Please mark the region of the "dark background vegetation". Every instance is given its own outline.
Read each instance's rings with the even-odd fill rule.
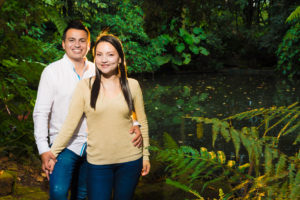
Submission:
[[[33,136],[32,112],[35,101],[40,74],[46,65],[61,58],[64,52],[61,46],[61,39],[62,33],[68,21],[75,19],[81,19],[91,32],[92,46],[100,31],[109,28],[110,32],[118,36],[123,42],[129,73],[135,77],[152,75],[152,77],[163,74],[202,73],[217,73],[231,69],[264,70],[287,77],[292,80],[299,77],[300,69],[300,37],[299,11],[291,15],[299,5],[299,1],[295,0],[217,0],[211,1],[201,0],[69,0],[0,0],[0,110],[0,156],[8,156],[12,159],[28,162],[39,160]],[[156,109],[154,95],[162,96],[167,93],[163,90],[169,90],[170,94],[179,92],[184,100],[175,102],[185,110],[180,114],[174,107],[166,105],[164,112],[165,116],[176,117],[175,122],[179,125],[181,116],[193,109],[186,104],[196,106],[208,96],[204,94],[191,100],[184,99],[190,95],[188,87],[168,88],[157,87],[156,93],[149,94],[148,104],[152,112]],[[159,116],[157,115],[148,121],[155,126]],[[90,52],[88,58],[93,59]],[[201,115],[199,109],[196,114]]]

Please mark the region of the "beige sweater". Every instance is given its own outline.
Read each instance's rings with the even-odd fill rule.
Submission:
[[[69,109],[69,112],[65,121],[51,148],[51,152],[56,156],[66,147],[76,128],[79,121],[84,113],[87,119],[88,132],[87,143],[87,159],[89,163],[97,165],[120,163],[136,160],[143,156],[143,160],[149,160],[149,152],[147,148],[149,145],[148,124],[144,109],[144,103],[141,89],[138,82],[136,80],[129,78],[128,80],[136,112],[137,119],[141,125],[141,130],[143,138],[143,148],[134,147],[132,140],[135,134],[130,134],[129,131],[132,125],[132,121],[127,104],[122,92],[117,96],[113,98],[105,97],[101,89],[96,104],[96,110],[90,107],[90,100],[91,90],[89,86],[89,79],[81,80],[78,84],[74,92]]]

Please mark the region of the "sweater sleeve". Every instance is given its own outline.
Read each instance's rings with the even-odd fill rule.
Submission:
[[[58,154],[68,145],[69,141],[72,137],[77,126],[84,112],[84,105],[85,105],[83,93],[84,88],[84,83],[85,82],[81,81],[77,84],[77,86],[73,94],[70,104],[68,114],[53,144],[51,148],[51,152],[57,157]]]
[[[135,79],[134,82],[134,92],[135,94],[133,95],[134,105],[137,117],[138,122],[141,124],[141,131],[143,139],[143,160],[149,160],[149,156],[150,154],[148,148],[150,146],[149,141],[148,125],[147,118],[145,113],[144,104],[143,98],[142,91],[139,84]]]

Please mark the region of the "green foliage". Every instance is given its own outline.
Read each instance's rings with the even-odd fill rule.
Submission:
[[[300,22],[299,24],[300,18],[300,6],[298,6],[290,15],[287,19],[286,21],[290,23],[294,23],[286,33],[281,43],[278,48],[277,53],[278,58],[277,69],[281,71],[284,75],[288,75],[291,77],[300,73],[300,51],[299,47],[300,43],[299,37],[300,39]]]
[[[284,106],[278,107],[265,108],[255,109],[241,113],[235,115],[227,118],[224,120],[230,120],[234,119],[238,120],[249,119],[256,117],[261,116],[261,124],[256,129],[260,128],[263,133],[263,137],[266,137],[269,132],[276,127],[281,126],[276,137],[277,142],[282,135],[286,135],[290,133],[294,133],[294,131],[298,129],[300,125],[300,122],[297,120],[299,116],[300,112],[300,107],[297,102],[287,107]],[[294,144],[298,143],[295,139]],[[257,133],[256,136],[257,138]]]
[[[207,56],[209,52],[201,43],[206,40],[206,35],[204,31],[201,27],[188,27],[184,26],[179,28],[176,27],[176,24],[178,24],[178,19],[174,18],[171,22],[170,29],[173,32],[169,34],[163,34],[155,38],[165,46],[164,49],[168,49],[168,52],[162,55],[156,56],[155,59],[158,65],[163,65],[167,63],[171,63],[177,66],[186,65],[192,61],[192,57],[196,56],[200,54]]]
[[[157,154],[157,159],[167,164],[167,170],[170,175],[167,181],[174,186],[197,195],[205,195],[204,191],[208,188],[218,190],[214,186],[221,182],[223,186],[229,186],[231,189],[224,190],[226,194],[221,198],[240,199],[260,199],[264,197],[268,199],[297,199],[299,196],[295,191],[299,189],[299,161],[299,152],[293,152],[296,154],[288,155],[280,151],[277,145],[282,135],[291,134],[296,135],[296,139],[293,145],[297,145],[299,136],[298,129],[300,123],[293,119],[298,117],[300,108],[296,103],[287,107],[274,107],[266,109],[256,109],[238,114],[222,120],[199,117],[191,117],[198,122],[211,125],[213,134],[213,144],[220,135],[228,142],[232,142],[236,150],[236,160],[227,160],[223,151],[210,151],[203,147],[198,150],[191,147],[185,146],[176,147],[176,145],[167,145],[164,149],[154,148]],[[233,128],[233,120],[239,121],[251,118],[261,116],[261,124],[256,127],[244,127],[240,129]],[[248,155],[248,162],[244,163],[239,163],[239,153],[241,146],[245,149]],[[281,128],[276,135],[267,134],[282,123]],[[172,143],[169,136],[165,137],[168,144]],[[269,126],[261,126],[267,121],[269,122]]]
[[[20,76],[20,70],[17,68],[12,68],[16,63],[9,63],[7,60],[4,67],[9,69],[9,72],[6,77],[0,78],[0,85],[1,89],[0,102],[1,109],[0,116],[1,120],[0,124],[1,130],[0,145],[1,153],[5,155],[12,153],[14,154],[14,157],[21,158],[26,158],[34,157],[36,148],[34,140],[33,135],[32,113],[36,91],[29,87],[30,81],[34,81],[34,79],[28,81],[24,77]],[[38,65],[30,64],[23,62],[17,63],[20,67],[24,67],[31,66],[33,70],[40,66]],[[30,72],[26,72],[28,73],[26,78],[30,77]],[[4,70],[1,67],[1,74]],[[37,78],[33,74],[32,78]],[[7,69],[5,71],[7,74]],[[12,64],[12,66],[8,65]],[[23,73],[21,70],[21,74]]]
[[[34,158],[36,155],[36,146],[34,140],[33,133],[32,112],[36,95],[36,90],[41,72],[46,65],[42,63],[48,63],[61,56],[61,52],[56,47],[55,42],[58,38],[56,34],[45,36],[48,32],[46,25],[47,20],[44,14],[47,9],[38,1],[31,1],[27,0],[21,1],[6,0],[1,6],[0,15],[2,16],[0,20],[1,29],[0,32],[1,43],[0,52],[0,109],[0,125],[1,129],[0,138],[0,144],[1,154],[8,155],[12,155],[17,158]]]
[[[243,0],[229,1],[178,1],[174,6],[172,0],[159,1],[145,0],[143,6],[145,14],[145,27],[146,31],[151,37],[156,38],[167,35],[179,42],[177,43],[173,40],[166,46],[167,52],[157,57],[160,66],[166,63],[172,63],[175,69],[183,69],[178,67],[190,63],[189,68],[185,67],[184,70],[193,69],[204,70],[202,69],[215,70],[229,66],[255,68],[274,68],[276,65],[276,52],[288,27],[284,22],[290,13],[299,3],[294,0],[277,0],[271,1],[259,0],[247,1]],[[191,39],[189,35],[198,35],[192,28],[200,28],[205,32],[206,39],[195,45],[198,49],[194,49],[190,44]],[[189,34],[183,40],[180,29],[186,30]],[[200,46],[204,47],[206,51],[197,53]],[[205,54],[209,51],[209,55]]]
[[[200,105],[207,99],[208,93],[198,93],[194,94],[193,88],[189,85],[181,86],[183,85],[173,86],[163,86],[158,84],[150,89],[144,91],[145,106],[148,119],[149,126],[151,127],[151,131],[155,132],[159,131],[161,132],[168,131],[175,128],[179,128],[182,124],[184,120],[182,116],[188,115],[193,116],[197,116],[201,115],[204,111],[204,107]]]
[[[296,19],[296,20],[300,18],[300,6],[298,6],[290,15],[286,20],[286,22],[291,22]]]
[[[133,1],[109,1],[87,0],[76,1],[72,3],[68,1],[57,1],[55,0],[51,1],[47,0],[46,2],[51,9],[48,14],[50,20],[56,25],[57,29],[61,35],[67,21],[74,19],[81,19],[88,28],[90,29],[93,42],[101,31],[108,29],[110,33],[112,33],[119,37],[123,43],[126,57],[126,61],[129,73],[132,72],[138,73],[145,72],[152,72],[158,69],[158,66],[156,62],[153,58],[160,53],[162,49],[162,45],[156,43],[150,39],[143,29],[144,20],[143,19],[143,12],[141,9],[139,4]],[[90,53],[89,57],[92,57]]]
[[[154,48],[153,44],[143,29],[143,12],[139,6],[129,1],[120,2],[114,5],[109,4],[106,12],[101,15],[96,17],[95,23],[97,23],[92,26],[102,28],[108,27],[110,31],[120,37],[123,43],[126,56],[127,67],[129,72],[151,72],[157,70],[157,65],[153,58],[160,53],[159,47]],[[119,9],[115,9],[116,6]]]
[[[192,190],[188,187],[187,186],[182,184],[179,182],[177,182],[167,178],[166,181],[166,183],[182,190],[190,193],[197,197],[197,199],[195,200],[204,200],[203,196],[202,198],[201,196],[197,191],[193,190]]]

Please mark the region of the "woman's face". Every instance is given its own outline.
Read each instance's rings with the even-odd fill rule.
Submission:
[[[103,74],[108,75],[113,75],[118,73],[118,72],[117,68],[119,63],[121,63],[121,59],[115,47],[108,42],[101,42],[97,45],[96,50],[95,62],[98,68]]]

